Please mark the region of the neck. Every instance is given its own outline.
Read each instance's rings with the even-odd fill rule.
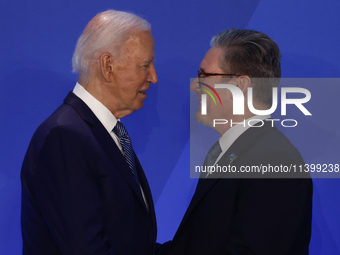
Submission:
[[[239,123],[244,123],[246,119],[256,116],[248,111],[248,114],[240,115],[235,115],[230,119],[226,120],[227,122],[226,124],[225,121],[224,121],[220,123],[215,123],[215,127],[213,127],[218,133],[220,137],[222,137],[224,133]]]
[[[114,115],[116,119],[119,119],[131,114],[131,110],[127,109],[125,110],[115,104],[115,102],[119,102],[119,100],[114,98],[114,93],[111,91],[107,90],[108,85],[98,80],[91,79],[87,78],[86,79],[82,78],[79,78],[78,81],[79,84],[84,87],[84,89],[100,102]],[[107,95],[110,94],[110,96]]]

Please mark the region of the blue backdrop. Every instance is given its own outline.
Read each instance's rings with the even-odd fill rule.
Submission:
[[[156,67],[159,83],[151,86],[143,109],[123,119],[133,140],[134,147],[148,177],[155,201],[158,224],[158,241],[162,242],[172,238],[189,203],[197,181],[189,178],[189,92],[190,78],[195,76],[204,55],[209,48],[209,42],[212,36],[229,27],[248,28],[265,32],[277,42],[282,52],[282,77],[340,77],[340,69],[338,44],[340,37],[340,17],[338,13],[340,2],[315,0],[233,0],[225,1],[181,0],[147,1],[129,0],[122,1],[92,0],[57,0],[53,1],[37,0],[1,0],[0,5],[0,124],[0,255],[21,254],[20,213],[20,170],[22,161],[30,139],[37,126],[59,106],[66,95],[75,85],[78,76],[71,73],[71,59],[77,39],[90,19],[99,12],[109,9],[131,11],[145,18],[151,23],[156,45]],[[299,128],[297,134],[291,131],[286,134],[301,152],[307,163],[319,158],[325,160],[332,158],[332,162],[314,162],[319,163],[339,163],[340,139],[339,121],[334,120],[339,114],[338,87],[326,88],[321,86],[314,92],[322,96],[314,97],[314,113],[319,113],[322,118],[312,125],[306,125]],[[340,179],[314,179],[313,226],[310,254],[335,255],[340,253]]]

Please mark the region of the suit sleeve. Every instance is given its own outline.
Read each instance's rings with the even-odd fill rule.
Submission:
[[[263,255],[282,254],[291,254],[291,250],[296,250],[299,246],[302,250],[308,250],[308,246],[310,238],[310,234],[312,203],[312,182],[310,178],[300,179],[285,179],[243,179],[239,192],[239,197],[236,216],[233,223],[232,236],[228,243],[228,254],[232,255],[243,254],[259,254]],[[291,154],[283,151],[276,151],[262,158],[258,158],[254,165],[267,164],[278,165],[282,164],[299,163]],[[303,243],[307,247],[302,247]]]
[[[94,154],[86,136],[72,129],[61,126],[53,127],[45,138],[38,156],[32,180],[34,195],[49,229],[53,236],[62,254],[114,254],[113,249],[108,243],[104,227],[104,213],[103,204],[98,189],[96,181],[96,170]]]

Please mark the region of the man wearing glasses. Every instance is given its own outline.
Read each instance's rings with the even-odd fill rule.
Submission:
[[[171,244],[168,254],[193,254],[197,255],[244,254],[276,255],[281,254],[307,254],[311,233],[312,192],[312,182],[310,178],[280,178],[274,174],[269,178],[241,175],[202,172],[195,193]],[[191,89],[198,94],[201,105],[196,115],[197,121],[216,130],[220,137],[210,150],[204,161],[203,166],[234,166],[236,170],[243,166],[274,165],[305,164],[299,152],[281,132],[274,125],[269,115],[255,115],[250,111],[246,100],[244,104],[244,115],[233,115],[233,101],[236,97],[232,90],[242,92],[245,100],[250,87],[253,91],[253,107],[258,110],[268,110],[272,104],[272,87],[278,87],[281,74],[280,62],[281,54],[277,44],[265,34],[256,31],[231,29],[214,36],[211,42],[212,47],[206,54],[201,63],[198,78],[191,84]],[[231,89],[215,88],[220,100],[216,105],[206,92],[214,93],[214,84],[228,84]],[[223,119],[229,122],[223,125],[214,123],[214,119]],[[202,114],[202,107],[207,114]],[[253,127],[248,126],[250,120]]]

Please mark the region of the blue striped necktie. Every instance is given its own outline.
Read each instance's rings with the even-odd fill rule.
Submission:
[[[211,148],[208,153],[203,164],[206,168],[210,166],[214,166],[215,161],[216,161],[220,154],[221,154],[222,150],[220,146],[219,141],[217,141]],[[208,174],[204,175],[205,179],[211,173],[207,173]]]
[[[136,170],[134,156],[135,158],[135,154],[133,150],[131,140],[123,124],[119,121],[117,121],[117,123],[113,130],[113,131],[117,136],[119,140],[123,150],[125,158],[138,185],[139,185],[138,175]]]
[[[221,154],[222,150],[220,146],[219,141],[217,141],[211,148],[208,153],[206,157],[203,165],[206,166],[213,166],[219,155]]]
[[[205,168],[207,170],[209,166],[213,166],[215,162],[221,153],[222,151],[222,150],[218,140],[211,148],[208,153],[204,161],[203,165]],[[200,178],[197,184],[196,188],[196,192],[204,186],[205,180],[208,177],[210,173],[208,172],[201,172]]]

